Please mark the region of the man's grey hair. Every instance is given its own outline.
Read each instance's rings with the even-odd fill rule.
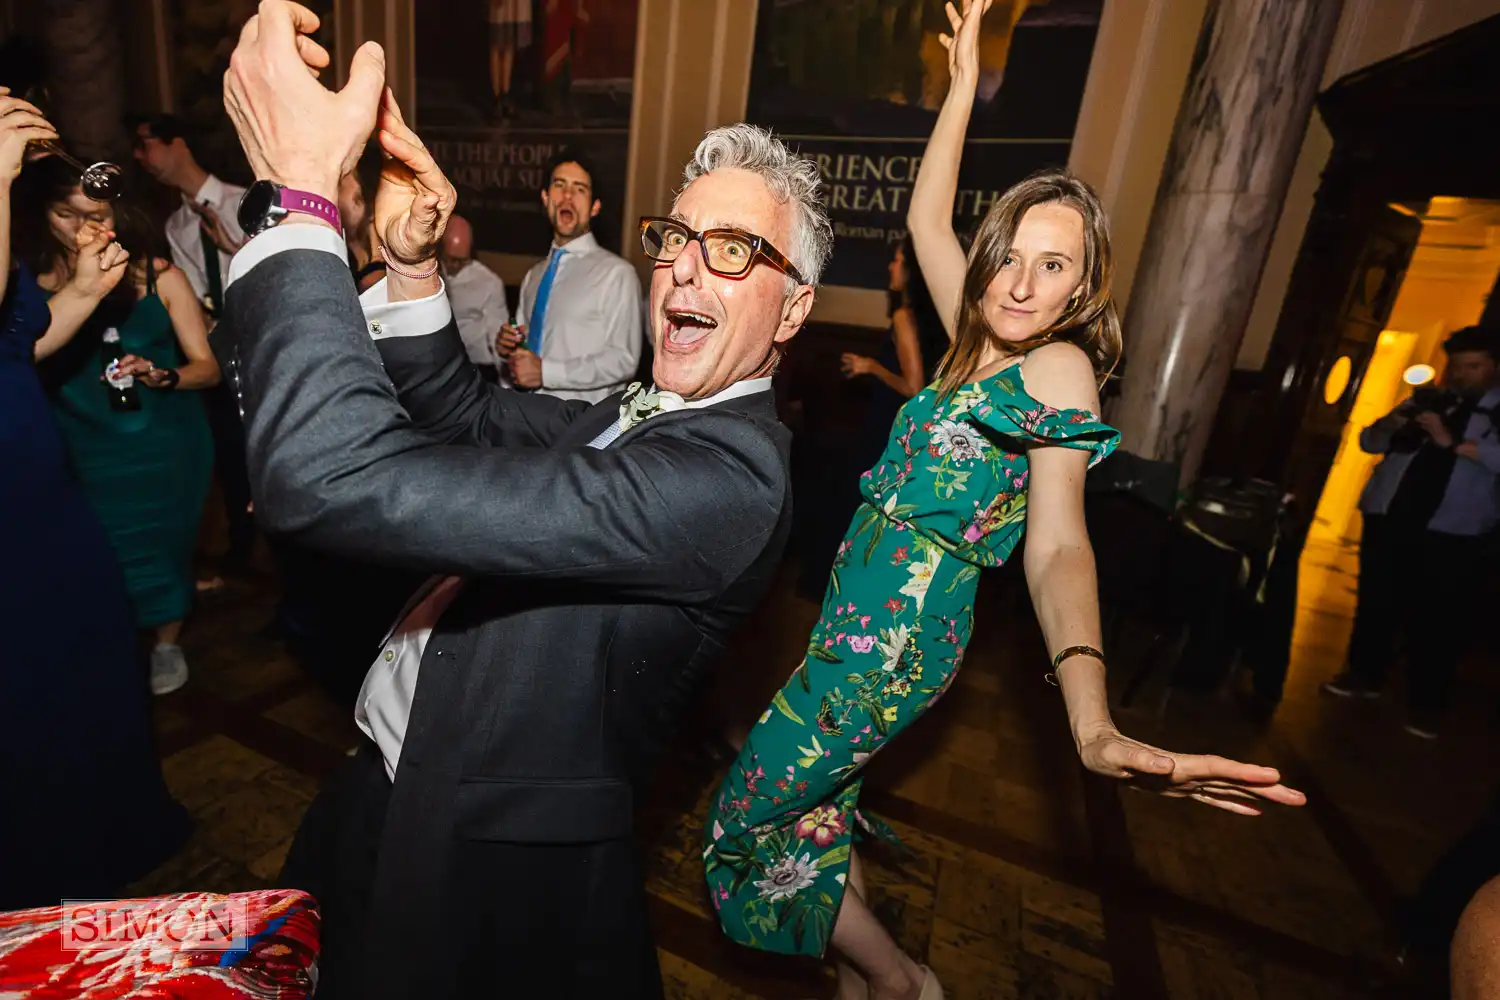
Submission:
[[[821,198],[822,180],[816,162],[797,154],[769,132],[754,125],[740,123],[714,129],[705,135],[684,171],[684,187],[713,170],[732,168],[749,171],[761,177],[778,203],[792,203],[795,215],[791,246],[777,248],[786,254],[808,284],[816,286],[832,251],[833,231]]]

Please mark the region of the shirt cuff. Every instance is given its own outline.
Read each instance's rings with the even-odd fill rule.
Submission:
[[[278,225],[254,237],[234,255],[231,261],[225,289],[250,272],[253,268],[276,254],[291,250],[319,250],[331,253],[346,261],[348,250],[341,234],[325,226],[313,224]]]
[[[388,279],[382,279],[360,295],[360,303],[366,319],[369,335],[376,340],[394,337],[410,337],[431,335],[445,329],[452,320],[452,308],[446,292],[446,285],[440,281],[439,291],[425,298],[391,303],[389,299]]]

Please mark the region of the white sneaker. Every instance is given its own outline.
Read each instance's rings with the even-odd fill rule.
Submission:
[[[181,647],[173,644],[157,644],[153,650],[151,656],[150,688],[153,694],[158,696],[172,693],[184,686],[188,682],[189,672]]]

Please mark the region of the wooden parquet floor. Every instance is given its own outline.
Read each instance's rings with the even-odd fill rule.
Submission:
[[[1080,772],[1056,690],[1046,684],[1037,628],[1013,587],[986,580],[974,642],[955,690],[891,751],[872,762],[865,803],[894,825],[910,853],[874,850],[868,859],[875,908],[905,947],[936,970],[954,1000],[1099,1000],[1357,1000],[1428,995],[1394,961],[1391,906],[1476,819],[1500,782],[1494,655],[1484,652],[1467,666],[1454,714],[1439,740],[1423,743],[1401,732],[1395,698],[1357,705],[1318,696],[1317,686],[1340,667],[1352,603],[1352,558],[1346,551],[1313,549],[1304,558],[1304,596],[1285,700],[1269,720],[1245,711],[1233,698],[1144,700],[1150,708],[1116,713],[1122,730],[1173,749],[1219,752],[1276,765],[1312,796],[1309,807],[1251,820],[1123,789]],[[349,712],[323,693],[264,631],[275,602],[269,586],[236,585],[198,610],[184,638],[193,675],[186,689],[156,702],[156,722],[169,785],[199,820],[187,849],[135,887],[141,893],[202,889],[228,891],[272,884],[306,804],[358,737]],[[721,937],[701,884],[699,823],[724,766],[702,734],[753,721],[796,660],[817,608],[781,587],[744,631],[716,689],[668,762],[641,826],[650,866],[652,917],[670,997],[685,1000],[830,996],[831,973],[816,963],[778,959],[736,948]]]

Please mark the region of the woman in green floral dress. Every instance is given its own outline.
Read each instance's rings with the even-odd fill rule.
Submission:
[[[947,5],[955,36],[945,37],[953,83],[922,162],[909,218],[917,256],[954,343],[934,383],[903,405],[882,459],[861,478],[862,501],[839,552],[805,658],[751,730],[706,818],[704,857],[709,889],[727,935],[761,950],[822,956],[831,942],[838,953],[840,997],[879,1000],[932,1000],[943,995],[934,975],[901,952],[867,907],[852,837],[869,820],[857,811],[862,766],[949,689],[969,643],[979,569],[1003,564],[1027,531],[1025,570],[1082,761],[1091,771],[1123,779],[1147,775],[1162,792],[1254,816],[1265,801],[1299,806],[1303,795],[1281,785],[1276,770],[1205,756],[1168,753],[1123,737],[1110,720],[1105,690],[1094,568],[1083,516],[1083,474],[1118,445],[1119,434],[1099,421],[1097,387],[1120,356],[1120,329],[1109,287],[1111,250],[1103,211],[1090,187],[1062,171],[1037,175],[1008,190],[984,219],[966,261],[951,224],[959,158],[978,76],[977,39],[984,5],[975,0],[960,15]]]

